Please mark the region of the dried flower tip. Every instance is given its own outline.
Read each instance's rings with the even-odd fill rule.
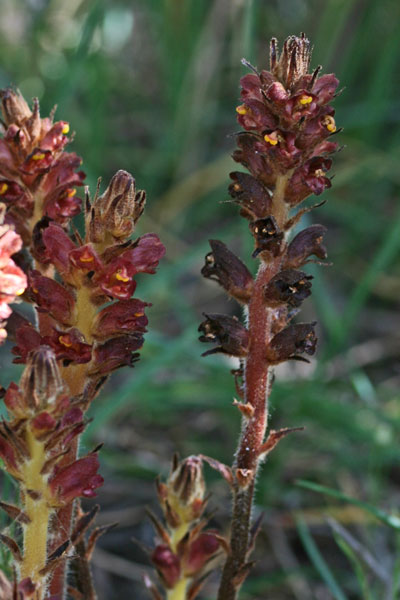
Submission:
[[[43,345],[30,354],[27,365],[20,380],[20,388],[29,407],[35,411],[40,411],[53,404],[64,388],[63,382],[59,372],[54,351],[49,346]]]
[[[269,345],[267,352],[267,359],[273,364],[277,364],[286,360],[291,359],[306,360],[297,355],[304,353],[313,355],[316,348],[317,339],[314,328],[316,322],[310,324],[302,323],[290,325],[273,337]]]
[[[250,299],[254,283],[252,275],[242,261],[231,252],[221,241],[215,240],[210,240],[210,244],[212,251],[205,256],[205,264],[201,271],[203,276],[218,282],[230,295],[240,302],[247,303]]]
[[[298,81],[308,73],[311,56],[311,47],[309,41],[303,32],[300,38],[296,36],[289,36],[285,41],[279,59],[277,55],[277,43],[275,39],[271,40],[270,65],[271,71],[282,83],[286,89],[290,89],[294,87]]]
[[[1,105],[3,120],[7,126],[14,124],[22,126],[26,120],[32,116],[32,113],[27,103],[19,91],[15,91],[9,88],[0,91]]]
[[[281,247],[281,243],[283,239],[283,232],[281,232],[273,216],[269,216],[269,217],[251,222],[249,226],[255,239],[256,247],[252,255],[254,259],[261,253],[266,251],[270,252],[273,256],[277,256],[279,254]]]
[[[204,356],[220,352],[233,356],[243,357],[247,354],[248,342],[248,331],[239,321],[236,317],[231,317],[226,315],[214,314],[208,315],[204,313],[206,320],[201,323],[198,330],[204,334],[199,337],[200,342],[216,342],[220,345],[202,354]]]
[[[294,308],[299,307],[304,300],[311,294],[311,285],[312,276],[308,276],[303,272],[291,269],[282,271],[272,278],[268,284],[264,287],[264,297],[265,301],[268,306],[275,307],[284,304]]]
[[[88,240],[97,243],[106,241],[107,235],[111,235],[113,239],[122,242],[127,240],[133,232],[136,223],[144,209],[146,196],[144,191],[135,191],[135,179],[126,171],[120,170],[114,176],[105,192],[100,197],[96,197],[93,203],[93,207],[88,209],[86,219],[86,226],[88,234]]]

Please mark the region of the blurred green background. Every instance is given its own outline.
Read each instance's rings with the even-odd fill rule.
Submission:
[[[217,286],[199,276],[210,238],[222,239],[251,264],[251,241],[246,225],[227,195],[228,172],[236,168],[229,154],[234,150],[239,79],[246,71],[239,61],[243,56],[262,69],[267,63],[269,38],[305,32],[315,47],[311,66],[323,65],[325,72],[335,72],[345,89],[334,105],[343,149],[335,158],[333,187],[322,197],[329,202],[310,217],[328,226],[327,244],[332,268],[312,268],[314,293],[303,309],[302,320],[318,319],[320,347],[310,366],[290,365],[278,369],[270,407],[271,427],[306,426],[305,431],[288,437],[270,457],[258,481],[256,512],[265,511],[264,525],[256,551],[257,567],[243,590],[243,600],[398,599],[398,522],[373,519],[370,512],[333,496],[296,485],[298,478],[319,484],[396,515],[400,499],[400,408],[398,387],[400,380],[400,205],[397,198],[400,179],[400,3],[396,0],[46,0],[0,0],[0,85],[17,85],[28,99],[39,96],[43,116],[57,103],[57,118],[69,121],[76,136],[70,148],[82,156],[92,191],[100,175],[104,186],[117,169],[129,170],[148,194],[148,207],[137,232],[157,231],[168,250],[157,275],[141,277],[136,296],[151,303],[150,332],[135,371],[119,371],[90,411],[92,419],[82,449],[106,442],[101,454],[106,483],[99,495],[102,510],[99,523],[119,522],[119,526],[102,539],[93,561],[100,599],[146,598],[140,575],[149,567],[145,553],[131,541],[132,536],[151,546],[154,534],[144,515],[144,505],[155,505],[154,476],[168,472],[170,458],[176,449],[182,455],[203,452],[230,464],[240,425],[238,413],[231,405],[235,391],[226,358],[200,358],[203,348],[196,338],[202,311],[240,313]],[[229,491],[215,473],[207,471],[214,525],[227,530],[230,506]],[[1,384],[19,376],[4,350],[1,355]],[[202,598],[215,599],[216,578],[211,578]],[[2,495],[12,499],[16,489],[6,480]]]

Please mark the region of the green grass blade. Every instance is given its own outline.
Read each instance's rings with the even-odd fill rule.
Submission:
[[[303,518],[297,518],[297,529],[305,549],[314,566],[319,573],[331,592],[335,600],[347,600],[347,597],[338,583],[315,543]]]
[[[395,515],[391,515],[383,511],[368,503],[356,499],[346,495],[339,491],[319,484],[303,480],[297,480],[296,485],[315,492],[325,494],[356,506],[364,510],[386,525],[396,530],[400,530],[400,517]]]

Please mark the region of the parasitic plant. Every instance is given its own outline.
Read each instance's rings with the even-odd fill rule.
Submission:
[[[249,560],[258,526],[252,526],[252,509],[256,479],[261,463],[281,439],[295,429],[268,430],[268,405],[274,366],[288,360],[307,360],[304,355],[313,356],[316,346],[315,323],[292,322],[302,303],[311,293],[311,276],[302,270],[307,263],[323,261],[327,255],[323,242],[325,226],[313,224],[292,237],[291,231],[311,208],[302,208],[292,213],[309,195],[320,194],[332,184],[326,174],[332,163],[330,155],[339,149],[331,137],[337,132],[333,109],[329,103],[335,97],[338,80],[331,74],[320,76],[320,67],[309,73],[311,50],[309,40],[303,35],[286,39],[280,55],[274,38],[270,45],[270,69],[259,72],[247,62],[242,62],[253,71],[241,79],[241,104],[236,108],[239,124],[245,130],[237,135],[238,147],[232,157],[250,172],[231,172],[230,194],[240,209],[240,215],[247,220],[254,243],[253,258],[260,262],[255,280],[245,265],[221,241],[213,240],[202,271],[204,277],[217,281],[227,293],[245,307],[246,322],[242,324],[236,317],[208,313],[199,328],[201,341],[218,344],[203,355],[219,352],[239,358],[240,368],[234,371],[237,390],[241,400],[234,402],[242,416],[242,429],[232,469],[210,461],[229,481],[233,494],[233,509],[229,549],[224,567],[218,596],[219,600],[234,600],[251,567]]]
[[[148,233],[133,241],[131,237],[145,204],[145,192],[136,190],[134,178],[126,171],[118,171],[102,195],[97,191],[92,202],[86,190],[84,213],[85,226],[83,235],[71,224],[71,218],[80,212],[81,202],[75,189],[83,185],[84,173],[79,170],[81,158],[64,150],[68,141],[69,125],[64,121],[53,122],[53,117],[41,118],[36,100],[32,111],[18,92],[8,89],[1,93],[4,132],[0,144],[0,196],[5,224],[1,225],[0,252],[1,277],[0,281],[2,333],[6,331],[3,322],[8,316],[8,335],[14,342],[14,362],[26,364],[19,384],[10,383],[4,398],[9,417],[0,424],[0,454],[6,470],[19,483],[20,506],[2,504],[2,508],[21,525],[23,544],[3,534],[2,539],[14,556],[16,571],[13,594],[15,598],[56,598],[60,600],[66,598],[65,565],[69,556],[79,556],[81,578],[76,587],[85,599],[95,598],[87,564],[97,532],[86,543],[83,536],[95,514],[80,513],[78,497],[94,497],[103,480],[99,473],[98,448],[84,456],[78,455],[78,439],[86,426],[85,412],[112,371],[137,361],[147,323],[145,311],[149,304],[134,297],[136,273],[153,273],[165,251],[156,234]],[[16,296],[33,307],[35,322],[15,312],[11,315],[8,304]]]

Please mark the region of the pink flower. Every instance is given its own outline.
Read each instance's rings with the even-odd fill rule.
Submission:
[[[20,296],[25,290],[27,285],[27,280],[25,275],[22,270],[18,267],[10,257],[21,249],[22,245],[22,241],[19,235],[5,226],[0,225],[0,342],[6,338],[6,334],[3,321],[10,316],[11,312],[9,305],[15,300],[16,296]]]

